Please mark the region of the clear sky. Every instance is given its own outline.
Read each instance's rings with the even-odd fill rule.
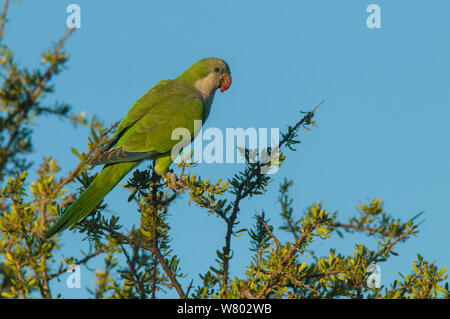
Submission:
[[[398,0],[236,1],[133,1],[42,0],[14,2],[10,5],[5,41],[13,50],[20,65],[32,68],[39,64],[42,50],[60,39],[65,34],[66,7],[73,2],[81,6],[81,27],[64,46],[70,55],[66,70],[54,81],[56,94],[49,95],[47,102],[69,102],[75,112],[86,111],[87,115],[97,114],[108,125],[124,117],[133,102],[160,80],[175,77],[200,58],[215,56],[225,59],[231,68],[234,83],[225,94],[217,94],[206,127],[228,128],[284,128],[299,118],[299,110],[309,110],[322,100],[327,100],[317,112],[318,127],[304,135],[298,152],[287,152],[287,162],[275,176],[268,194],[243,203],[240,227],[250,227],[255,212],[264,209],[276,227],[280,224],[277,190],[284,177],[294,178],[292,194],[298,216],[316,200],[330,212],[339,211],[343,221],[355,213],[356,204],[379,197],[385,201],[385,211],[405,221],[422,210],[426,211],[419,235],[396,249],[400,255],[381,265],[382,284],[390,284],[401,273],[412,271],[411,262],[418,252],[441,267],[450,265],[449,243],[450,137],[450,61],[449,22],[450,2],[446,0]],[[187,207],[187,193],[171,209],[171,233],[174,251],[182,258],[181,270],[188,274],[205,273],[216,257],[214,252],[224,244],[225,226],[220,220],[193,206]],[[74,129],[65,122],[49,117],[38,121],[35,127],[33,160],[39,164],[44,156],[56,157],[64,173],[74,168],[78,161],[69,149],[73,146],[85,151],[88,129]],[[132,204],[127,203],[128,191],[119,187],[105,198],[110,209],[120,214],[121,221],[128,229],[140,219]],[[51,288],[67,297],[89,297],[84,288],[91,286],[95,268],[102,265],[94,262],[82,268],[82,289],[66,289],[64,276]],[[355,243],[363,243],[373,248],[376,243],[359,236],[349,236],[343,240],[328,240],[319,243],[314,247],[325,254],[335,246],[338,252],[351,253]],[[231,271],[240,277],[249,261],[248,234],[232,241],[234,255]],[[215,180],[231,175],[243,168],[243,164],[201,164],[197,170],[202,176]],[[88,247],[78,234],[66,232],[62,236],[63,252],[77,252]],[[366,24],[368,4],[377,3],[381,9],[381,29],[369,29]]]

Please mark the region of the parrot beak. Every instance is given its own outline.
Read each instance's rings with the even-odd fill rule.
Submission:
[[[223,92],[227,90],[230,87],[231,83],[231,75],[228,73],[222,78],[220,87],[220,91]]]

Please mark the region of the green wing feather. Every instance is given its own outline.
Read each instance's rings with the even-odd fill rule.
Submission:
[[[144,152],[130,152],[126,151],[124,147],[120,146],[111,150],[104,151],[103,153],[91,160],[90,165],[97,165],[117,163],[123,162],[136,161],[146,159],[152,159],[157,158],[157,156],[161,154],[156,151]]]
[[[124,163],[114,164],[106,166],[88,187],[54,224],[52,226],[46,234],[46,238],[49,238],[61,231],[72,226],[90,214],[101,202],[104,196],[106,196],[110,191],[128,172],[139,164],[139,162],[128,162]]]
[[[139,99],[135,102],[124,119],[121,122],[114,133],[114,137],[118,136],[118,135],[138,121],[146,112],[161,102],[160,98],[165,96],[166,94],[170,94],[170,83],[174,80],[161,80],[157,85],[152,88]]]
[[[148,102],[152,102],[152,107],[149,107],[146,112],[127,129],[117,143],[116,147],[123,146],[128,152],[143,152],[156,151],[162,154],[168,152],[178,141],[172,139],[172,131],[179,127],[187,128],[193,137],[194,131],[194,120],[203,120],[204,110],[204,105],[203,100],[196,89],[177,80],[166,81],[161,85],[165,89],[158,92],[159,99],[154,103],[155,98],[149,99]],[[137,117],[129,114],[123,121],[128,121]]]

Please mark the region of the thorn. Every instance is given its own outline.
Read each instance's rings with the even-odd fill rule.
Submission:
[[[420,212],[410,219],[410,221],[413,221],[426,212],[424,211],[426,210],[424,210]]]
[[[318,107],[324,103],[325,101],[325,99],[324,99],[309,113],[314,113],[318,108]]]

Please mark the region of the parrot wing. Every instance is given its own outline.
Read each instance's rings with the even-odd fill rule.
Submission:
[[[140,98],[135,102],[121,122],[115,131],[114,136],[113,142],[117,142],[121,135],[131,126],[142,117],[145,113],[156,105],[160,102],[162,97],[170,91],[171,82],[174,80],[162,80],[148,91]]]
[[[171,151],[172,147],[178,143],[179,136],[172,137],[173,129],[182,128],[188,129],[191,141],[195,135],[194,128],[194,120],[203,120],[204,114],[204,102],[197,90],[190,86],[176,80],[166,80],[161,82],[149,91],[135,103],[127,115],[116,130],[114,137],[104,152],[91,161],[90,165],[97,165],[140,160],[148,158],[156,158]]]

